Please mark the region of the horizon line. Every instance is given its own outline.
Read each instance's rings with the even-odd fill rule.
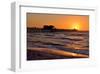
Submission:
[[[84,30],[72,29],[68,28],[70,29],[66,29],[56,28],[54,29],[61,30],[72,30],[83,31],[90,31],[88,30]],[[32,28],[43,29],[41,27],[26,27],[28,28]]]

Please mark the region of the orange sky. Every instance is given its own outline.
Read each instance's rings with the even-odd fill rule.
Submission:
[[[85,15],[69,15],[59,14],[61,15],[55,14],[46,14],[32,13],[27,13],[27,27],[37,27],[42,28],[44,24],[45,25],[53,25],[58,29],[75,29],[73,28],[80,30],[88,31],[89,29],[89,16]]]

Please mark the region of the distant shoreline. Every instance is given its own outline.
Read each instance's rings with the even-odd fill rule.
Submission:
[[[29,28],[31,27],[27,27],[27,32],[67,32],[65,31],[70,32],[90,32],[88,31],[79,30],[73,29],[49,29],[37,28],[33,27]]]

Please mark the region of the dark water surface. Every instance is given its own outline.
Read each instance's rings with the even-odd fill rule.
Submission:
[[[56,49],[72,52],[82,54],[89,55],[89,33],[87,32],[77,31],[69,32],[66,31],[62,32],[35,32],[27,33],[27,48],[29,47],[42,48],[53,49],[58,50]],[[41,56],[43,56],[43,57],[48,59],[49,56],[53,57],[50,59],[55,58],[55,59],[58,58],[56,59],[61,58],[65,58],[67,57],[63,57],[54,55],[46,54],[47,53],[33,52],[35,53],[32,52],[27,50],[27,60],[42,59]]]

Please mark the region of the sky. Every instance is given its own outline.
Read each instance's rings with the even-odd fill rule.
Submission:
[[[38,13],[27,13],[27,27],[36,27],[41,28],[45,25],[52,25],[56,27],[54,28],[61,29],[75,29],[79,30],[88,31],[89,29],[89,16],[87,15],[75,15],[61,14],[46,14],[40,13],[42,14]]]

